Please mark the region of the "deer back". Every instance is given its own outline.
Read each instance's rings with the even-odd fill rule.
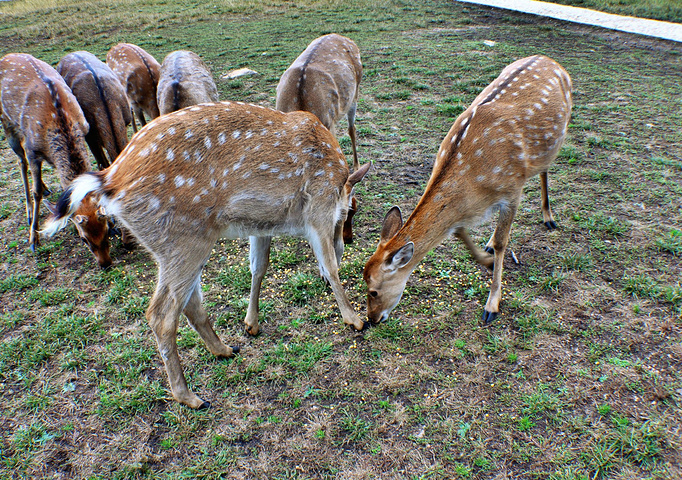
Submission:
[[[85,51],[71,53],[62,58],[56,69],[70,87],[79,103],[90,126],[90,135],[95,137],[107,151],[112,162],[127,144],[127,126],[132,122],[132,115],[126,93],[118,79],[111,69],[94,55]]]
[[[218,91],[210,71],[204,61],[194,52],[180,50],[169,53],[165,58],[161,66],[157,94],[157,102],[159,106],[159,110],[162,115],[193,105],[218,101]]]
[[[140,108],[152,118],[159,117],[159,112],[156,96],[159,77],[160,65],[155,58],[139,46],[127,43],[119,43],[110,49],[107,55],[106,62],[121,82],[132,104]]]
[[[336,138],[312,115],[305,112],[282,113],[255,105],[221,102],[190,107],[158,118],[136,134],[113,166],[97,174],[102,180],[102,204],[128,227],[136,238],[154,252],[171,249],[170,243],[197,236],[209,238],[286,234],[305,235],[309,224],[324,225],[331,230],[346,215],[351,187],[346,184],[350,172]]]
[[[326,127],[333,130],[336,123],[357,100],[359,91],[358,87],[362,77],[362,66],[358,47],[352,40],[337,34],[328,34],[314,40],[299,56],[283,74],[277,87],[276,109],[283,111],[305,110],[315,114]]]

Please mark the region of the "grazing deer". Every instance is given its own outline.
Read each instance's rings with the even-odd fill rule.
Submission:
[[[169,53],[165,58],[161,66],[157,92],[157,101],[161,115],[176,111],[186,107],[203,103],[217,102],[219,100],[217,88],[208,67],[198,55],[189,51],[180,50]]]
[[[440,146],[426,189],[413,212],[404,224],[398,207],[393,207],[385,217],[378,247],[365,266],[364,278],[368,288],[368,319],[373,322],[384,321],[399,302],[410,274],[425,255],[451,233],[461,238],[476,260],[489,268],[494,265],[492,282],[483,317],[485,323],[493,322],[499,311],[503,257],[508,243],[510,230],[526,180],[541,173],[543,214],[545,225],[550,229],[555,227],[547,196],[547,169],[555,159],[565,137],[572,105],[570,76],[558,63],[544,56],[533,56],[516,61],[504,69],[499,77],[491,83],[457,119]],[[474,245],[465,228],[480,223],[493,209],[499,209],[499,219],[489,245],[494,251],[494,256],[484,253]]]
[[[209,404],[188,390],[178,355],[176,340],[179,315],[183,313],[214,355],[230,358],[236,350],[223,344],[215,333],[201,304],[201,273],[218,238],[249,237],[252,280],[250,299],[245,321],[249,334],[258,333],[258,300],[262,279],[268,266],[271,237],[280,234],[303,236],[308,239],[324,275],[330,283],[345,323],[361,330],[365,325],[353,310],[338,276],[338,263],[343,252],[341,228],[347,212],[354,185],[367,173],[369,163],[349,176],[348,166],[336,139],[314,116],[306,112],[283,113],[253,105],[223,102],[194,106],[159,117],[136,134],[114,164],[108,169],[78,178],[60,200],[58,215],[48,221],[43,233],[51,235],[61,228],[86,195],[97,195],[102,205],[128,228],[140,243],[150,251],[158,265],[158,282],[146,316],[156,337],[159,350],[165,364],[173,397],[191,408],[204,408]]]
[[[346,114],[348,121],[348,132],[351,140],[353,152],[353,169],[357,170],[359,166],[357,153],[355,119],[360,82],[362,77],[362,66],[359,49],[352,40],[337,34],[330,34],[314,39],[282,76],[277,87],[276,102],[276,109],[285,112],[300,110],[308,111],[316,115],[325,126],[335,135],[338,121]],[[352,215],[350,215],[344,228],[344,244],[352,243]],[[352,210],[354,214],[358,207],[355,202]]]
[[[78,51],[67,55],[62,58],[57,67],[57,71],[64,79],[71,89],[81,107],[90,127],[88,133],[85,138],[95,158],[100,169],[108,167],[112,163],[127,144],[127,127],[132,121],[131,110],[126,93],[118,79],[111,69],[94,55],[85,51]]]
[[[26,201],[26,215],[30,226],[29,243],[32,252],[40,244],[37,230],[40,204],[44,195],[50,194],[42,180],[42,162],[46,162],[56,169],[62,188],[66,189],[75,177],[90,170],[84,137],[88,130],[88,124],[76,99],[63,79],[51,66],[27,54],[9,54],[0,59],[0,117],[10,146],[18,156]],[[106,219],[90,197],[86,197],[74,214],[73,219],[79,234],[90,249],[101,267],[106,268],[112,263],[109,254],[108,228]],[[29,189],[28,176],[30,167],[33,189]]]
[[[142,126],[146,125],[145,112],[152,120],[160,115],[156,97],[159,78],[160,64],[148,53],[140,47],[132,44],[120,43],[110,49],[106,58],[106,63],[114,72],[125,89],[134,112]],[[137,133],[137,126],[133,117],[133,130]]]

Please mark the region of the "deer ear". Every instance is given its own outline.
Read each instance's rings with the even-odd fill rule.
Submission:
[[[403,267],[407,265],[413,257],[414,251],[414,242],[408,242],[394,253],[387,261],[387,266],[389,270],[394,271]]]
[[[386,242],[395,236],[396,233],[401,229],[403,224],[401,212],[399,207],[395,206],[389,210],[384,219],[381,234],[381,242]]]
[[[373,163],[369,162],[361,167],[356,171],[354,172],[348,177],[347,182],[352,188],[356,184],[362,180],[369,170],[372,164]]]
[[[79,225],[81,225],[87,222],[87,216],[83,215],[76,215],[74,218],[74,222],[78,224]]]

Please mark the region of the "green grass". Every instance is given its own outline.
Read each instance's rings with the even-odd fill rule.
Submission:
[[[682,23],[682,5],[673,0],[563,0],[546,0],[552,3],[567,5],[597,10],[620,15],[632,16],[667,21],[671,22]]]
[[[113,268],[102,273],[70,227],[29,253],[21,181],[15,156],[0,132],[0,403],[0,478],[376,478],[483,479],[501,477],[557,480],[680,477],[681,378],[682,293],[681,288],[682,104],[676,72],[682,71],[682,56],[674,44],[595,31],[450,1],[232,1],[206,3],[148,0],[29,2],[0,2],[0,53],[26,51],[54,65],[64,54],[85,48],[101,58],[118,41],[135,42],[160,59],[174,49],[190,49],[201,55],[212,69],[221,97],[273,107],[278,77],[315,36],[334,31],[350,36],[360,47],[364,66],[357,117],[360,158],[374,165],[356,191],[361,206],[355,221],[356,240],[345,251],[340,274],[355,310],[365,316],[362,270],[377,244],[382,217],[393,204],[409,216],[427,182],[438,146],[456,118],[507,63],[538,52],[557,59],[573,77],[574,108],[567,141],[549,172],[549,196],[559,228],[549,233],[542,224],[538,178],[529,179],[512,231],[510,247],[520,263],[506,256],[500,316],[487,328],[479,320],[488,294],[490,272],[473,263],[462,244],[450,238],[428,255],[411,276],[401,302],[388,321],[359,334],[343,324],[331,291],[322,279],[310,247],[299,238],[274,238],[260,303],[261,335],[247,337],[243,324],[250,286],[248,239],[218,241],[201,278],[204,304],[223,342],[243,347],[238,357],[216,360],[182,316],[178,326],[178,348],[189,386],[213,405],[208,411],[192,411],[172,401],[162,359],[144,315],[155,287],[156,265],[144,249],[126,252],[112,239]],[[224,72],[241,67],[250,67],[260,74],[228,83],[218,79]],[[471,230],[473,240],[483,246],[494,228],[494,219]],[[43,165],[44,180],[57,194],[60,185],[51,167]],[[342,150],[350,154],[350,141],[340,124]],[[651,12],[666,9],[653,3],[637,2]]]

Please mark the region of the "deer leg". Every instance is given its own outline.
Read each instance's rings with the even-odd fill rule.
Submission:
[[[245,320],[247,333],[254,336],[258,334],[259,330],[258,314],[259,310],[259,297],[262,281],[268,267],[271,241],[271,237],[263,237],[249,236],[250,250],[249,256],[250,260],[250,268],[252,277],[249,303]]]
[[[41,176],[41,164],[39,160],[30,159],[29,166],[31,170],[33,183],[32,194],[32,212],[29,218],[30,222],[30,230],[29,243],[31,251],[35,252],[36,247],[40,244],[39,240],[39,236],[37,232],[38,228],[38,222],[40,206],[42,199],[42,188],[43,184]]]
[[[201,303],[202,299],[200,288],[200,276],[196,282],[196,287],[192,293],[183,311],[193,329],[198,333],[205,343],[210,352],[217,357],[230,357],[239,352],[239,347],[229,347],[221,341],[215,332]]]
[[[86,140],[95,159],[99,170],[106,168],[110,165],[108,160],[105,154],[101,141],[97,135],[93,133],[86,136]]]
[[[498,314],[501,295],[501,284],[503,265],[503,260],[506,248],[508,244],[511,226],[518,206],[519,197],[515,204],[501,208],[499,217],[495,231],[492,239],[494,251],[494,263],[492,279],[489,296],[486,304],[482,319],[485,324],[492,323]]]
[[[364,329],[366,325],[357,315],[353,309],[346,295],[338,275],[338,264],[336,260],[336,254],[333,243],[333,240],[330,235],[321,235],[317,229],[311,229],[308,239],[320,266],[322,275],[326,278],[331,287],[345,323],[352,326],[359,331]]]
[[[190,282],[178,282],[177,277],[172,284],[166,281],[167,271],[169,270],[175,273],[177,269],[166,267],[160,263],[159,268],[159,279],[156,289],[146,313],[146,317],[155,336],[160,355],[164,362],[167,375],[172,395],[176,401],[195,409],[206,408],[210,406],[209,402],[205,401],[190,391],[187,384],[179,358],[177,344],[177,332],[179,315],[187,298],[195,286]],[[180,285],[184,284],[184,288]]]
[[[357,154],[356,133],[355,123],[355,119],[357,104],[353,103],[350,108],[347,115],[348,123],[348,130],[349,136],[351,140],[353,152],[353,171],[357,171],[359,167],[359,162]]]
[[[131,108],[131,121],[133,130],[133,134],[137,133],[137,131],[138,131],[135,117],[136,111],[132,106]]]
[[[494,259],[490,252],[485,252],[483,251],[475,245],[465,228],[460,228],[455,231],[455,235],[463,242],[471,254],[475,261],[487,268],[492,269],[493,267]]]
[[[540,173],[541,195],[542,208],[543,218],[543,222],[549,231],[557,228],[557,225],[552,214],[551,208],[549,203],[548,192],[548,174],[546,171]]]
[[[137,107],[135,110],[135,112],[139,120],[141,128],[145,126],[146,124],[146,122],[143,111],[141,107]]]

